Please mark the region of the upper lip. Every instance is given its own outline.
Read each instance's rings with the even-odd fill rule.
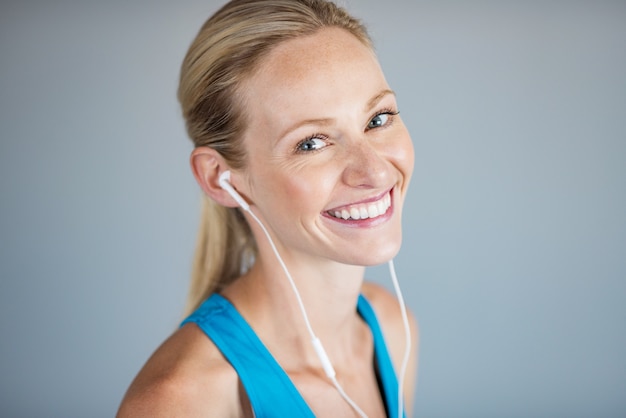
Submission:
[[[382,192],[375,196],[352,202],[340,205],[327,210],[326,211],[330,212],[340,210],[344,208],[356,205],[367,204],[367,203],[376,202],[383,198],[386,195],[394,188],[390,188]]]

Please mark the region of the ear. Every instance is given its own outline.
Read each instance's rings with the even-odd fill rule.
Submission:
[[[197,147],[192,152],[190,158],[190,163],[194,177],[204,192],[212,199],[223,206],[230,207],[236,207],[240,205],[219,185],[219,178],[220,174],[230,169],[223,157],[215,150],[209,147]]]

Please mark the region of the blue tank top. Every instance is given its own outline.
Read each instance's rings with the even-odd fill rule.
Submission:
[[[314,417],[313,413],[286,373],[277,362],[250,326],[229,301],[218,294],[213,294],[193,313],[181,325],[191,322],[196,323],[212,341],[236,371],[245,389],[256,418],[281,417]],[[379,324],[373,309],[368,301],[361,295],[358,300],[357,311],[368,325],[373,335],[375,358],[380,390],[386,409],[388,417],[398,417],[398,383]]]

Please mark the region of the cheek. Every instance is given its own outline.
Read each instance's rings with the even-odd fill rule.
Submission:
[[[383,143],[384,145],[379,151],[381,154],[395,169],[399,171],[404,178],[404,183],[407,183],[411,176],[413,170],[414,160],[414,153],[412,141],[408,132],[404,126],[401,126],[401,128],[389,133]]]
[[[408,131],[405,129],[403,133],[399,139],[396,149],[394,153],[394,158],[396,161],[399,168],[404,172],[406,176],[408,181],[413,171],[414,163],[414,150],[412,141]]]
[[[325,170],[321,167],[316,168],[310,167],[309,169],[283,174],[283,180],[281,183],[280,192],[282,197],[287,203],[289,207],[303,214],[321,212],[325,207],[326,203],[332,195],[333,190],[336,184],[336,177],[332,170]]]
[[[275,196],[281,196],[285,204],[291,207],[299,207],[307,211],[314,201],[319,205],[323,205],[335,188],[340,174],[343,161],[342,157],[333,147],[318,153],[304,154],[292,154],[290,150],[281,149],[272,154],[267,152],[263,157],[252,162],[254,171],[258,175],[253,180],[259,188],[265,190]]]
[[[261,209],[285,217],[291,217],[311,213],[321,212],[333,189],[332,175],[319,167],[306,166],[296,167],[289,167],[279,164],[268,163],[261,166],[257,166],[255,170],[250,170],[249,177],[250,196],[253,202]]]

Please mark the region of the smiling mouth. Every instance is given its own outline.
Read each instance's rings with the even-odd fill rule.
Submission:
[[[391,206],[391,197],[388,191],[382,198],[374,202],[352,205],[327,211],[327,214],[335,218],[346,220],[356,220],[376,218],[385,214]]]

